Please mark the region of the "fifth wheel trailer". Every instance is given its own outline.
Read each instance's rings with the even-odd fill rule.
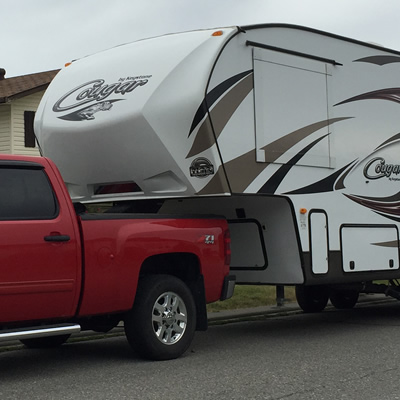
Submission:
[[[46,92],[36,115],[35,128],[43,154],[56,161],[74,202],[113,202],[112,211],[224,215],[229,223],[232,241],[231,268],[240,284],[296,285],[299,304],[307,311],[323,310],[329,297],[336,307],[353,307],[360,292],[379,292],[400,298],[396,279],[400,278],[399,250],[400,188],[400,52],[309,28],[280,24],[268,24],[186,32],[147,39],[120,46],[74,61],[57,75]],[[386,280],[387,284],[375,284],[375,280]]]

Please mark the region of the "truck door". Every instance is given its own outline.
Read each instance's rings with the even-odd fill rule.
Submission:
[[[23,321],[71,316],[77,301],[80,276],[80,249],[76,231],[69,214],[70,207],[64,207],[66,199],[57,198],[42,165],[31,162],[2,160],[0,164],[0,322]]]

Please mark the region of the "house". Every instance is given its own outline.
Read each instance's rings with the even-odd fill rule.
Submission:
[[[33,122],[35,113],[45,90],[59,70],[55,70],[26,75],[9,78],[5,78],[6,72],[3,68],[0,68],[0,153],[10,154],[31,155],[40,155],[33,128]]]

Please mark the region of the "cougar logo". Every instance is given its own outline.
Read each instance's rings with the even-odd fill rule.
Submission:
[[[95,119],[94,114],[100,111],[107,111],[111,109],[114,102],[124,100],[122,97],[146,85],[151,77],[150,74],[145,76],[140,76],[120,78],[118,82],[107,84],[104,79],[96,79],[82,84],[74,88],[57,100],[52,109],[56,113],[65,112],[71,110],[75,110],[67,114],[58,117],[58,118],[71,121],[91,120]],[[109,97],[117,97],[112,99]]]
[[[400,180],[397,178],[393,177],[393,175],[400,175],[400,164],[387,164],[384,158],[380,157],[376,157],[371,160],[365,165],[364,170],[364,176],[368,179],[374,180],[379,179],[385,177],[390,179],[388,180]]]
[[[104,101],[106,102],[98,103],[81,111],[76,114],[84,119],[91,120],[95,118],[93,114],[98,112],[101,111],[107,111],[111,109],[113,105],[108,101]]]

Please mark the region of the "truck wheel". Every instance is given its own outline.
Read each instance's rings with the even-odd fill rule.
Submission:
[[[324,310],[327,304],[329,297],[329,290],[324,286],[296,286],[296,298],[299,305],[305,313],[311,313],[320,312]]]
[[[25,339],[21,339],[20,342],[29,348],[51,348],[60,346],[68,340],[68,339],[71,335],[67,334],[65,335],[61,335],[44,337]]]
[[[145,358],[155,360],[167,360],[179,357],[188,349],[194,337],[196,322],[196,308],[192,293],[183,281],[173,276],[165,275],[154,275],[145,277],[139,281],[135,302],[131,311],[125,317],[125,332],[128,341],[138,354]]]
[[[356,304],[358,300],[359,296],[359,292],[355,290],[341,290],[343,291],[336,290],[332,290],[330,296],[330,300],[333,306],[338,309],[349,309],[353,308]]]

